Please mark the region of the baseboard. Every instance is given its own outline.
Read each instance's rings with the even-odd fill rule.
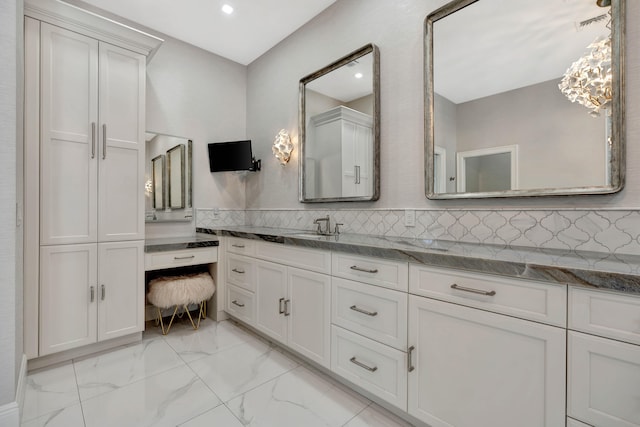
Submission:
[[[132,334],[106,341],[104,341],[81,347],[32,359],[28,361],[28,371],[39,369],[71,360],[77,358],[88,356],[93,354],[134,343],[142,340],[142,332],[137,332]]]
[[[20,427],[20,409],[16,401],[0,406],[0,426],[5,427]]]
[[[19,410],[20,415],[22,415],[24,404],[24,399],[26,390],[27,370],[27,366],[28,364],[26,354],[23,354],[20,369],[16,391],[16,403],[18,404]]]

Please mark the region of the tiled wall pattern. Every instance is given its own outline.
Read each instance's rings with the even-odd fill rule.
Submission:
[[[344,223],[341,228],[344,232],[351,233],[434,239],[472,243],[485,243],[503,245],[576,250],[640,255],[640,210],[420,210],[416,210],[415,227],[404,226],[405,210],[273,210],[219,211],[218,218],[214,219],[212,210],[197,210],[197,227],[206,227],[220,225],[241,225],[312,230],[314,218],[330,215],[332,223]]]
[[[246,218],[246,211],[242,210],[232,210],[210,209],[196,209],[196,227],[205,228],[214,228],[220,226],[237,226],[248,225]]]

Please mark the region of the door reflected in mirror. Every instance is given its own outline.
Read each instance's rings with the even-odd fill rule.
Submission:
[[[624,173],[621,97],[624,0],[613,0],[609,7],[601,7],[593,0],[558,2],[554,0],[525,0],[513,2],[498,2],[487,0],[456,0],[431,13],[425,22],[426,124],[426,179],[427,197],[435,199],[612,193],[622,189]]]
[[[300,108],[299,117],[300,133],[300,200],[305,202],[355,201],[376,200],[379,196],[379,63],[377,47],[369,45],[300,80]]]
[[[146,132],[146,139],[146,187],[145,216],[146,222],[179,221],[191,221],[192,217],[192,143],[190,139],[151,132]]]

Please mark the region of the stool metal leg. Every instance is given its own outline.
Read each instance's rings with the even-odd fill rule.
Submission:
[[[197,330],[199,327],[199,320],[198,318],[198,323],[197,327],[193,320],[188,309],[187,305],[185,305],[184,308],[190,320],[194,330]]]
[[[177,304],[176,306],[173,313],[173,314],[169,323],[165,332],[164,326],[162,323],[162,316],[161,319],[162,331],[163,335],[167,335],[168,334],[173,322],[177,312],[178,308]],[[160,309],[158,309],[159,311],[160,313]]]

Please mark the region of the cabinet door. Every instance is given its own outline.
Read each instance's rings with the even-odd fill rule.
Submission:
[[[331,276],[289,267],[288,272],[288,301],[285,315],[289,314],[288,337],[288,344],[291,348],[307,357],[328,368],[330,367],[331,313],[330,309],[331,297]]]
[[[563,329],[420,297],[410,296],[409,307],[409,345],[415,347],[410,356],[414,370],[409,373],[409,413],[435,427],[446,426],[464,427],[475,426],[510,427],[544,426],[553,427],[565,425],[565,365],[566,331]]]
[[[286,267],[279,264],[255,260],[256,294],[256,328],[273,338],[281,342],[286,344],[287,334],[287,318],[284,314],[284,307],[287,295],[287,272]]]
[[[570,331],[569,335],[568,364],[568,415],[595,426],[620,427],[640,426],[640,346]]]
[[[41,127],[40,222],[41,245],[56,244],[97,242],[97,154],[98,96],[98,41],[42,22],[41,33]]]
[[[144,185],[145,65],[145,56],[104,43],[99,43],[100,71],[100,91],[99,168],[98,231],[99,241],[144,240]]]
[[[144,281],[144,241],[104,243],[98,244],[99,257],[98,276],[98,341],[109,339],[144,330],[144,310],[145,304]]]
[[[97,244],[81,244],[80,245],[42,246],[40,253],[40,320],[39,324],[40,356],[78,347],[96,342],[97,296],[96,280],[97,276]]]

